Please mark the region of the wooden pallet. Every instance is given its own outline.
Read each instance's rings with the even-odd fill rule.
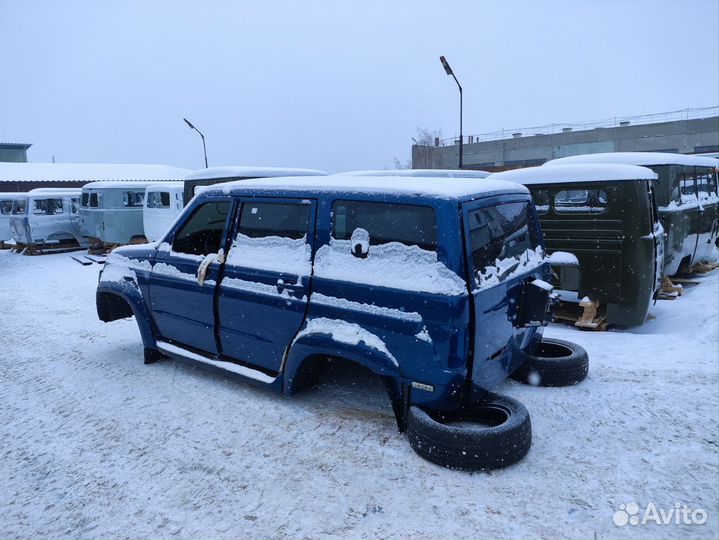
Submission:
[[[700,262],[692,266],[689,270],[690,273],[696,273],[701,274],[708,273],[714,270],[719,267],[719,263]]]
[[[607,316],[605,307],[596,302],[590,302],[591,305],[585,306],[581,304],[561,301],[552,307],[552,315],[555,320],[567,323],[579,328],[588,330],[603,331],[607,329],[608,325],[606,321]]]

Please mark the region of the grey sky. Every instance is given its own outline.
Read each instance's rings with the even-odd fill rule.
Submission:
[[[31,142],[30,161],[101,162],[163,163],[191,168],[203,166],[200,137],[183,124],[185,115],[207,135],[209,165],[236,164],[311,167],[332,171],[391,167],[394,156],[406,162],[417,127],[440,129],[449,137],[458,131],[457,87],[445,74],[437,58],[445,54],[465,89],[465,134],[566,121],[579,121],[714,105],[719,101],[719,4],[718,0],[622,1],[370,1],[346,2],[296,1],[178,2],[40,1],[0,0],[0,41],[3,63],[0,87],[0,141]]]

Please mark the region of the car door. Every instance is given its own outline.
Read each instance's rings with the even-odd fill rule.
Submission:
[[[285,351],[303,322],[307,305],[312,267],[311,258],[316,208],[316,202],[305,199],[253,199],[242,199],[238,215],[236,233],[227,256],[217,298],[218,326],[221,351],[224,356],[274,372],[279,372]]]
[[[215,197],[203,202],[181,222],[170,237],[171,247],[158,250],[150,275],[149,288],[151,311],[161,339],[212,354],[218,354],[215,337],[214,297],[220,266],[218,254],[223,247],[231,220],[232,200],[228,197]],[[203,281],[198,280],[198,270],[202,264],[207,265]]]

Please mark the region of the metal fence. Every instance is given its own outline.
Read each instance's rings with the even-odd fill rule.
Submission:
[[[538,126],[508,129],[473,135],[465,135],[463,140],[465,144],[539,135],[549,135],[574,131],[581,131],[599,128],[610,128],[666,122],[707,118],[719,115],[719,106],[692,108],[652,114],[622,117],[616,117],[577,123],[556,123]],[[459,135],[445,139],[436,139],[432,141],[421,141],[416,144],[422,146],[448,146],[459,144]]]

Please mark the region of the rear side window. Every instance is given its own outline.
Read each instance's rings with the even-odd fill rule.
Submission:
[[[13,202],[12,213],[14,215],[23,215],[26,213],[27,203],[26,199],[17,199]]]
[[[170,192],[151,192],[147,194],[147,208],[170,208]]]
[[[408,245],[416,245],[427,250],[436,250],[437,244],[437,232],[435,212],[432,207],[398,204],[357,201],[336,201],[333,205],[332,234],[335,239],[342,240],[349,240],[354,230],[358,228],[363,228],[369,232],[370,240],[370,245],[377,245],[393,242],[397,242]]]
[[[606,210],[608,199],[606,191],[598,189],[585,190],[564,190],[560,191],[555,195],[554,202],[554,208],[557,213],[600,213]]]
[[[242,207],[239,230],[240,233],[251,238],[259,238],[269,236],[273,236],[294,239],[300,239],[304,237],[308,229],[309,221],[309,205],[269,203],[244,203]]]
[[[89,201],[89,193],[82,193],[81,196],[81,206],[84,207],[88,207]]]
[[[207,255],[211,253],[217,253],[221,245],[222,235],[230,205],[229,201],[208,202],[199,207],[180,229],[175,236],[172,248],[174,252],[196,255]]]
[[[123,205],[126,207],[139,207],[143,206],[144,198],[145,194],[144,191],[138,192],[129,191],[123,193]]]
[[[470,237],[470,247],[474,271],[481,274],[485,268],[495,265],[499,261],[512,258],[518,258],[523,255],[529,250],[533,251],[540,245],[538,233],[531,218],[530,205],[525,202],[517,202],[497,205],[472,210],[468,214]]]
[[[89,196],[89,206],[93,208],[96,208],[100,206],[101,195],[97,193],[91,193]]]
[[[52,209],[53,214],[60,214],[64,213],[64,207],[63,200],[61,199],[55,199],[50,201]]]
[[[11,214],[12,206],[12,200],[1,200],[0,203],[0,215],[9,215]]]
[[[42,215],[51,214],[50,205],[51,201],[43,199],[43,200],[37,199],[33,201],[33,207],[32,212],[36,215]]]

